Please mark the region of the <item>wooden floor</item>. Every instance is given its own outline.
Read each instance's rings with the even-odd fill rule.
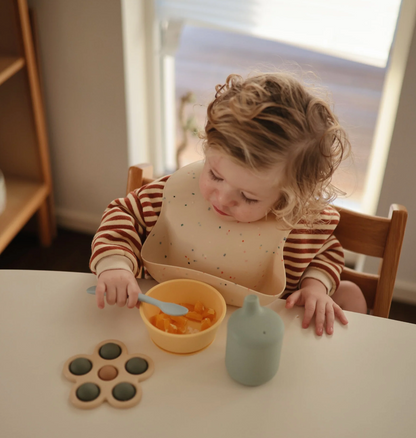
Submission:
[[[58,229],[57,236],[50,247],[47,248],[40,246],[38,238],[35,234],[24,232],[19,233],[0,255],[0,269],[48,270],[57,271],[84,272],[89,273],[89,259],[91,252],[91,244],[93,236],[63,229]]]
[[[79,272],[89,272],[89,265],[90,249],[93,236],[63,229],[58,229],[58,234],[52,245],[48,248],[44,248],[40,246],[37,236],[25,232],[21,232],[0,255],[0,269],[44,270]],[[390,314],[391,319],[412,323],[416,323],[416,306],[409,305],[397,302],[393,302]]]

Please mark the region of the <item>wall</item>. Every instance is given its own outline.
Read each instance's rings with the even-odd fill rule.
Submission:
[[[401,92],[399,104],[388,157],[386,169],[377,210],[377,215],[387,216],[390,204],[395,203],[403,204],[407,208],[409,215],[396,284],[394,298],[416,304],[416,267],[415,260],[416,234],[416,199],[415,195],[416,177],[416,137],[415,132],[416,110],[416,26],[413,30],[413,34]]]
[[[41,60],[41,75],[43,80],[57,219],[60,225],[74,229],[94,233],[103,211],[110,201],[125,192],[126,176],[128,165],[128,147],[123,48],[122,14],[120,1],[112,0],[30,0],[28,4],[36,10]]]

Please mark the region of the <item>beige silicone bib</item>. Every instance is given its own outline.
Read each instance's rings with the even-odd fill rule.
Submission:
[[[199,191],[199,178],[204,163],[200,161],[180,169],[171,176],[165,185],[162,209],[158,221],[142,247],[142,256],[144,264],[151,276],[159,282],[180,278],[194,279],[208,283],[221,292],[228,304],[241,307],[247,295],[254,294],[258,296],[262,305],[270,304],[284,292],[286,282],[283,258],[283,246],[289,230],[279,229],[279,224],[273,214],[263,220],[251,223],[231,222],[222,220],[213,209],[208,202],[204,200]]]

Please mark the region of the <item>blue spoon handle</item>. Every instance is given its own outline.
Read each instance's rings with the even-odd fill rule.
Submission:
[[[158,300],[151,297],[149,297],[144,294],[139,294],[138,299],[138,301],[145,302],[156,306],[159,307],[159,306],[162,302]],[[95,295],[96,291],[96,286],[92,286],[87,289],[87,293],[94,295]]]
[[[139,294],[138,299],[139,301],[154,305],[158,307],[162,304],[162,302],[154,298],[148,296],[144,294]]]
[[[138,301],[144,302],[149,304],[154,305],[159,308],[165,313],[169,315],[179,316],[184,315],[188,313],[188,309],[185,307],[177,304],[164,302],[148,296],[142,293],[138,295]],[[95,294],[96,290],[96,286],[92,286],[87,289],[87,293],[91,294]]]

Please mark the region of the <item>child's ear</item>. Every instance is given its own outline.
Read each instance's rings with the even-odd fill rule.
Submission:
[[[276,211],[283,210],[288,204],[287,196],[282,192],[281,192],[277,200],[274,205],[273,204],[272,210]]]

